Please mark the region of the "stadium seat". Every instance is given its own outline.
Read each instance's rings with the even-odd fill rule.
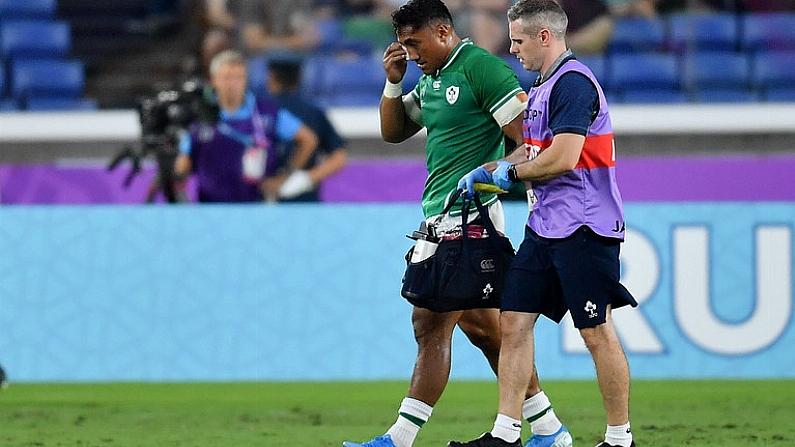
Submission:
[[[4,20],[31,19],[50,19],[54,17],[57,9],[57,0],[0,0],[0,17]]]
[[[577,59],[588,67],[592,72],[599,82],[601,84],[606,81],[608,75],[607,72],[607,65],[606,58],[602,56],[577,56]]]
[[[608,54],[648,51],[660,51],[664,49],[665,39],[665,24],[663,20],[658,18],[652,19],[634,18],[621,18],[616,21],[612,36],[608,44]]]
[[[762,94],[762,100],[769,102],[795,102],[795,86],[788,87],[779,87],[766,89]]]
[[[411,91],[416,85],[419,80],[423,74],[421,70],[416,63],[410,62],[407,65],[407,69],[403,79],[403,93],[405,94]],[[385,80],[385,73],[384,78]],[[521,77],[520,80],[521,83]]]
[[[19,110],[19,108],[17,102],[11,99],[0,99],[0,112],[11,112]]]
[[[620,102],[625,103],[638,103],[661,104],[667,104],[684,103],[688,101],[688,96],[686,92],[677,90],[648,88],[633,90],[624,90],[620,95]]]
[[[694,99],[701,100],[720,101],[722,97],[739,99],[753,97],[750,93],[750,66],[747,54],[740,52],[718,51],[688,53],[684,55],[684,76],[687,87]]]
[[[795,51],[764,51],[755,54],[752,65],[751,76],[751,80],[752,86],[762,92],[764,98],[766,96],[765,91],[772,90],[795,89],[795,55]]]
[[[266,57],[262,56],[254,56],[248,60],[248,87],[254,92],[258,94],[265,94],[267,86],[267,81],[268,65]]]
[[[537,77],[539,73],[535,72],[530,72],[523,67],[515,55],[503,55],[502,58],[516,73],[521,86],[524,91],[528,91],[530,87]],[[415,64],[409,64],[415,66],[416,70],[421,72]]]
[[[694,91],[691,95],[692,102],[707,103],[737,103],[756,102],[760,100],[758,92],[747,89],[721,88],[711,88],[707,89],[702,89]]]
[[[669,19],[669,47],[676,51],[733,51],[737,49],[739,40],[738,19],[733,13],[683,14],[672,15]]]
[[[673,53],[627,53],[611,55],[608,61],[608,69],[610,74],[605,83],[606,90],[617,93],[625,100],[630,97],[635,98],[646,97],[645,90],[654,92],[653,97],[666,98],[666,102],[677,101],[684,93],[679,70],[677,58]]]
[[[742,16],[740,41],[742,50],[755,52],[776,50],[795,49],[795,13],[778,12],[780,13],[749,13]]]
[[[325,61],[322,76],[322,90],[320,94],[321,103],[330,106],[371,106],[379,103],[384,84],[385,77],[381,57],[349,59],[330,58]]]
[[[27,98],[25,105],[25,109],[29,111],[58,111],[81,110],[96,110],[99,108],[97,103],[94,99],[84,98],[56,97],[48,96],[35,96]]]
[[[68,22],[62,21],[38,20],[18,20],[0,22],[0,57],[10,59],[19,57],[26,58],[55,57],[62,57],[68,54],[71,44],[70,26]]]
[[[18,101],[25,101],[28,97],[47,96],[58,96],[72,98],[76,98],[81,95],[84,87],[85,77],[83,62],[75,60],[63,60],[38,59],[34,60],[21,60],[13,63],[11,69],[11,96]]]

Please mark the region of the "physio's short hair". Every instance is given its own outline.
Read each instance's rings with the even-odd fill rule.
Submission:
[[[547,28],[556,39],[564,39],[568,23],[568,18],[562,7],[554,0],[520,0],[510,7],[507,14],[510,22],[521,20],[523,25],[523,31],[530,35],[536,35],[542,28]]]
[[[209,72],[211,76],[216,75],[220,70],[222,66],[229,65],[241,65],[246,66],[247,62],[242,53],[236,50],[224,50],[213,57],[209,66]]]
[[[395,32],[399,33],[404,30],[410,29],[416,31],[434,23],[443,23],[453,27],[453,21],[451,13],[445,4],[440,0],[411,0],[392,13],[392,25]]]

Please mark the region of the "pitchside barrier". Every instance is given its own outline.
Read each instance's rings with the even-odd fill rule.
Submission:
[[[421,220],[417,197],[410,201],[352,203],[341,201],[310,205],[56,205],[0,206],[0,360],[11,381],[128,381],[359,380],[404,379],[410,375],[416,351],[410,327],[410,306],[399,294],[405,254],[412,242],[405,237]],[[614,318],[635,378],[795,378],[793,303],[793,232],[795,221],[795,156],[619,160],[618,174],[626,202],[627,240],[622,249],[622,280],[640,302],[639,308],[617,310]],[[594,377],[592,362],[569,319],[558,326],[542,320],[537,329],[537,362],[544,379],[578,379]],[[487,379],[493,377],[482,355],[459,333],[455,333],[452,378]],[[528,209],[522,201],[505,203],[508,237],[518,246]],[[413,176],[406,186],[416,195],[417,165],[401,167]],[[351,173],[373,169],[353,162]],[[6,134],[6,115],[0,122],[0,133]]]
[[[415,228],[420,218],[416,204],[329,204],[297,206],[226,205],[210,206],[0,206],[0,358],[12,381],[359,380],[408,378],[416,350],[410,329],[410,305],[398,295],[409,239],[402,236]],[[619,309],[614,317],[635,378],[795,378],[793,303],[793,237],[795,202],[635,202],[626,204],[627,240],[622,252],[623,281],[641,303],[637,310]],[[537,356],[540,373],[547,379],[576,379],[593,377],[592,362],[567,319],[559,327],[543,321],[537,329]],[[454,341],[453,379],[486,379],[492,376],[481,355],[458,333]],[[519,243],[527,205],[514,202],[505,204],[509,238]]]

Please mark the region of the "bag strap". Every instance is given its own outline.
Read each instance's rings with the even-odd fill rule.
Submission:
[[[499,235],[490,217],[488,210],[482,203],[479,197],[479,192],[476,192],[473,200],[474,201],[488,234],[489,238],[494,237],[498,237]],[[462,206],[462,239],[465,241],[468,237],[468,226],[469,204],[467,200],[464,200],[464,204]]]

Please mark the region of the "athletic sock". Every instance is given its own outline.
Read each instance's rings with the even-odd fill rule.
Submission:
[[[627,447],[631,445],[633,439],[629,422],[619,426],[612,426],[608,425],[606,431],[605,440],[608,444],[616,446]]]
[[[520,438],[521,433],[522,421],[514,419],[504,414],[498,414],[495,421],[493,429],[491,432],[492,436],[502,439],[510,443],[514,442]]]
[[[393,425],[386,433],[391,435],[392,440],[396,447],[411,447],[413,444],[420,429],[429,419],[432,413],[433,408],[421,401],[406,396],[401,403],[397,420]]]
[[[550,435],[556,433],[562,426],[562,424],[556,415],[548,398],[545,393],[542,391],[537,394],[525,400],[523,406],[523,417],[530,423],[531,427],[532,433],[540,435]]]

